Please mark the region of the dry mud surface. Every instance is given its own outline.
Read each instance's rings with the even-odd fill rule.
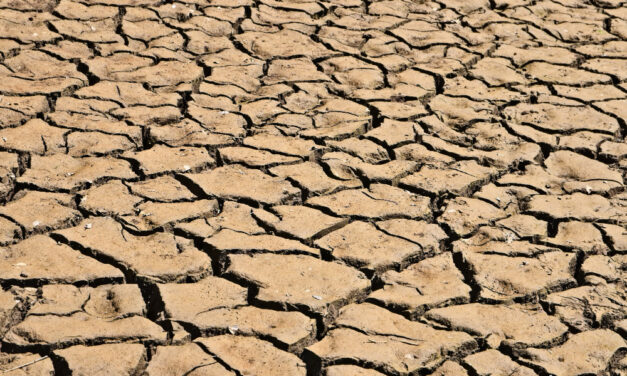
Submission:
[[[266,376],[497,375],[627,375],[627,194],[624,183],[627,161],[627,5],[621,0],[324,0],[0,0],[0,375]]]

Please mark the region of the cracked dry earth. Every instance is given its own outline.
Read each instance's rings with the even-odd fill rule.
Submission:
[[[624,182],[627,165],[627,8],[622,0],[324,0],[0,0],[0,375],[262,376],[493,375],[627,375],[627,193]]]

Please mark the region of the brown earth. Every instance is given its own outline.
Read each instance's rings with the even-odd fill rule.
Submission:
[[[627,2],[615,0],[0,0],[0,375],[206,376],[549,375],[627,375],[627,143]]]

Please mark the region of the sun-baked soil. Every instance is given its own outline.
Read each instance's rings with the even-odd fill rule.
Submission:
[[[627,2],[617,0],[0,0],[0,374],[11,376],[352,376],[411,375],[468,376],[627,375],[627,142]]]

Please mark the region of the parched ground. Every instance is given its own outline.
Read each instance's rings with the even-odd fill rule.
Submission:
[[[624,183],[627,166],[627,7],[623,0],[323,0],[0,0],[0,375],[266,376],[497,375],[627,375],[627,194]]]

